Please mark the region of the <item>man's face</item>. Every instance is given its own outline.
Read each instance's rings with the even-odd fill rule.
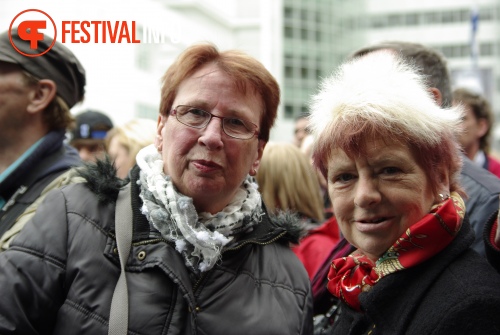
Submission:
[[[462,123],[463,131],[459,137],[459,141],[464,150],[469,157],[473,159],[476,152],[479,148],[480,139],[484,136],[488,129],[487,120],[483,118],[484,119],[478,119],[475,115],[470,106],[466,105]]]
[[[307,128],[309,121],[305,118],[301,118],[296,121],[295,126],[294,134],[295,136],[295,144],[299,147],[301,146],[302,142],[304,139],[309,133]]]
[[[71,145],[76,148],[79,153],[80,158],[84,161],[89,162],[95,162],[99,159],[103,159],[106,153],[105,144],[104,146],[104,141],[100,140],[90,140],[86,141],[81,141],[83,142],[76,141]]]
[[[29,95],[32,90],[27,84],[26,80],[21,68],[17,65],[4,62],[0,62],[0,147],[4,148],[8,148],[12,142],[16,142],[22,128],[26,126],[30,120],[26,111],[29,101]]]

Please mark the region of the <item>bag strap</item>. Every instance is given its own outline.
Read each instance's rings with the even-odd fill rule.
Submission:
[[[36,201],[46,187],[54,180],[69,169],[69,166],[63,166],[45,175],[47,170],[61,160],[65,152],[64,145],[60,149],[53,153],[37,164],[29,171],[29,175],[21,178],[17,178],[17,182],[22,181],[17,187],[17,190],[5,201],[7,201],[0,210],[0,237],[4,235],[15,224],[18,219],[32,203]]]
[[[120,190],[115,209],[115,222],[116,240],[120,263],[121,273],[114,291],[111,304],[109,323],[108,335],[125,335],[128,331],[128,292],[126,278],[125,266],[131,250],[133,226],[132,217],[132,209],[130,204],[131,188],[131,183]]]

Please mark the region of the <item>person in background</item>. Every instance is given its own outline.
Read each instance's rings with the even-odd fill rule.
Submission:
[[[331,211],[331,204],[328,195],[327,187],[327,183],[325,179],[321,173],[313,164],[312,157],[312,148],[314,144],[314,137],[309,133],[304,139],[301,144],[300,149],[306,156],[308,158],[317,178],[321,190],[325,212],[325,218],[330,219],[333,214]]]
[[[72,147],[64,144],[66,130],[71,128],[75,123],[69,109],[84,99],[85,70],[73,53],[59,42],[55,42],[49,51],[39,57],[28,57],[15,50],[6,31],[0,35],[0,251],[4,250],[32,216],[48,191],[54,188],[71,182],[70,169],[81,164],[78,154]],[[11,33],[13,43],[24,53],[35,54],[45,51],[54,41],[47,36],[43,41],[38,41],[36,50],[30,49],[30,42],[20,39],[16,28]]]
[[[320,186],[323,205],[326,220],[319,225],[309,230],[305,236],[300,240],[298,245],[293,246],[292,250],[302,262],[308,273],[310,279],[312,280],[319,269],[329,255],[331,247],[335,245],[340,239],[340,232],[336,221],[332,214],[331,203],[328,195],[327,184],[326,180],[319,170],[314,165],[312,159],[313,135],[308,135],[304,140],[300,149],[306,156]]]
[[[256,174],[277,113],[281,93],[277,81],[259,61],[237,50],[220,52],[213,44],[200,44],[186,48],[163,75],[160,106],[155,143],[141,150],[136,157],[137,163],[125,181],[115,176],[116,171],[105,162],[89,163],[81,173],[87,178],[85,183],[74,184],[51,192],[32,219],[4,253],[0,253],[0,334],[103,334],[107,333],[176,334],[312,334],[312,299],[309,280],[303,266],[290,249],[290,243],[296,243],[301,232],[299,222],[288,216],[272,216],[267,213],[253,178]]]
[[[308,113],[302,113],[295,118],[294,133],[294,143],[297,147],[301,147],[303,141],[309,133],[308,126]]]
[[[113,127],[107,134],[105,140],[106,149],[116,168],[118,177],[122,179],[126,178],[130,170],[136,163],[136,155],[141,149],[153,143],[156,135],[156,122],[149,119],[136,118],[120,126]]]
[[[475,163],[500,178],[500,162],[490,155],[490,150],[491,130],[494,123],[494,118],[490,103],[483,95],[475,93],[466,88],[458,88],[453,91],[453,105],[461,104],[464,106],[465,112],[462,125],[465,131],[461,134],[459,141],[467,157]]]
[[[113,128],[113,124],[110,118],[105,114],[99,111],[91,110],[86,110],[76,115],[76,128],[72,131],[69,144],[77,149],[82,160],[86,162],[95,162],[99,159],[103,159],[106,153],[106,149],[104,140],[107,134],[107,132]]]
[[[316,228],[324,219],[324,209],[322,201],[320,188],[308,159],[296,146],[290,143],[269,143],[264,150],[259,170],[255,177],[262,197],[267,209],[272,213],[276,213],[279,211],[290,211],[298,214],[301,220],[308,229]]]
[[[328,189],[337,222],[344,237],[356,250],[345,257],[334,259],[329,270],[327,288],[340,302],[338,319],[333,324],[332,334],[497,334],[500,327],[500,278],[486,260],[470,248],[474,239],[474,233],[469,224],[462,198],[463,190],[460,184],[461,153],[456,137],[461,128],[461,109],[440,108],[430,95],[423,76],[418,74],[418,67],[406,63],[396,54],[389,51],[378,51],[355,59],[342,65],[335,74],[327,78],[321,83],[319,92],[312,98],[310,126],[316,139],[313,155],[314,163],[323,173],[328,183]]]

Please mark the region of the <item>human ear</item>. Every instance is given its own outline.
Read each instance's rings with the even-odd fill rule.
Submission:
[[[450,193],[450,185],[449,172],[446,168],[442,167],[443,168],[438,169],[437,173],[439,174],[438,187],[436,188],[437,192],[435,203],[438,203],[442,201],[440,194],[447,195],[451,194]]]
[[[487,133],[488,129],[488,123],[487,119],[483,118],[479,118],[477,123],[479,127],[478,132],[478,138],[481,138]]]
[[[32,85],[32,89],[29,94],[29,102],[26,110],[30,113],[38,113],[43,111],[51,102],[55,98],[57,90],[57,86],[54,81],[47,79],[43,79]]]
[[[154,140],[154,144],[158,151],[159,152],[163,151],[162,150],[163,142],[162,132],[164,125],[164,117],[163,115],[159,115],[157,125],[156,135]]]
[[[255,161],[253,163],[251,168],[249,172],[250,175],[254,176],[257,172],[260,165],[261,160],[265,146],[266,146],[267,142],[263,140],[259,140],[257,152],[257,157]]]
[[[432,87],[429,89],[437,105],[441,107],[443,102],[442,99],[442,94],[438,88]]]

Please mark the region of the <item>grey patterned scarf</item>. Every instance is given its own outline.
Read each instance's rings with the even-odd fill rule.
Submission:
[[[197,213],[192,198],[183,195],[178,192],[172,182],[171,178],[163,173],[163,159],[154,146],[150,145],[141,150],[136,157],[137,163],[141,170],[140,175],[140,196],[143,201],[142,213],[146,216],[148,220],[161,234],[164,238],[175,243],[176,250],[182,254],[185,260],[186,266],[196,273],[208,271],[212,268],[220,257],[223,247],[232,244],[236,235],[240,233],[251,231],[253,226],[259,223],[262,215],[261,200],[260,194],[257,190],[257,186],[248,175],[232,201],[224,210],[214,215],[207,213]]]

